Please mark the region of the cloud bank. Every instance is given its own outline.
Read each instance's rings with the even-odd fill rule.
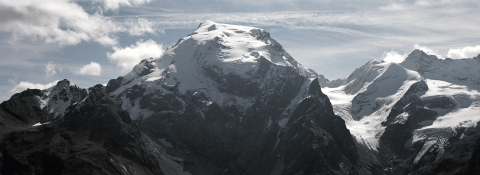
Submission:
[[[132,68],[142,60],[151,57],[159,57],[163,52],[163,45],[159,44],[152,40],[144,41],[137,41],[135,45],[131,45],[124,48],[117,47],[113,47],[114,53],[107,53],[107,56],[110,61],[114,62],[125,71],[131,70]]]
[[[80,69],[77,73],[78,74],[83,75],[100,76],[102,71],[101,65],[99,63],[93,62],[88,63],[90,64],[85,65],[81,68]]]
[[[28,89],[46,89],[51,87],[57,84],[59,80],[56,80],[56,81],[49,83],[45,84],[41,84],[33,83],[26,81],[22,81],[12,89],[8,92],[14,93],[18,93]]]
[[[103,0],[105,10],[114,10],[118,9],[121,6],[136,6],[151,2],[151,0]]]
[[[404,54],[402,55],[395,51],[391,51],[386,53],[385,53],[383,57],[383,60],[387,62],[389,62],[400,63],[404,61],[407,56],[407,54]]]
[[[12,40],[24,40],[43,41],[47,43],[53,43],[61,45],[75,45],[85,41],[94,41],[106,46],[114,45],[118,43],[114,35],[119,32],[129,32],[138,35],[143,34],[143,32],[150,32],[154,33],[154,29],[148,27],[148,21],[129,21],[122,23],[118,23],[110,18],[97,13],[93,14],[89,14],[79,5],[75,1],[65,0],[23,0],[21,1],[0,1],[0,31],[12,33]],[[117,9],[121,6],[126,6],[139,5],[150,2],[150,0],[103,0],[104,5],[107,10],[113,10]]]
[[[447,54],[447,57],[454,59],[470,58],[478,56],[480,53],[480,45],[476,45],[478,46],[468,46],[463,48],[457,49],[450,49]]]
[[[99,38],[111,38],[110,34],[112,29],[118,28],[115,24],[102,16],[94,14],[90,15],[84,11],[82,7],[75,3],[68,0],[44,0],[40,1],[34,0],[23,0],[21,1],[0,1],[0,31],[11,32],[14,39],[26,39],[33,38],[33,40],[41,40],[50,43],[56,43],[62,45],[74,45],[84,41],[88,41],[93,40],[105,45],[115,44],[111,41],[107,42],[97,39]]]

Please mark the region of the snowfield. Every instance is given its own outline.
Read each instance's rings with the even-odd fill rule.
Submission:
[[[448,138],[455,136],[458,129],[475,127],[480,120],[480,69],[480,61],[479,57],[469,59],[455,60],[449,59],[441,60],[432,55],[428,55],[419,50],[414,50],[403,63],[390,63],[382,61],[372,60],[354,72],[349,77],[331,82],[345,82],[339,85],[328,84],[321,89],[331,100],[335,113],[344,119],[349,130],[357,140],[375,150],[378,146],[380,137],[386,128],[382,124],[386,119],[395,103],[402,98],[411,85],[424,79],[429,89],[423,93],[416,94],[422,101],[427,102],[437,99],[450,99],[453,104],[444,108],[430,108],[437,112],[436,119],[423,121],[417,124],[422,127],[415,130],[411,138],[405,147],[409,147],[419,141],[423,143],[423,147],[416,157],[414,163],[418,162],[425,153],[435,144],[442,150],[447,143]],[[401,113],[395,119],[395,123],[402,123],[409,117],[409,113]]]
[[[158,92],[170,92],[167,88],[177,88],[182,95],[190,91],[205,93],[209,100],[204,103],[214,102],[223,106],[235,105],[243,109],[250,107],[254,102],[254,97],[240,96],[222,92],[218,87],[218,83],[211,79],[218,75],[232,75],[258,83],[261,89],[271,85],[263,80],[273,79],[272,77],[286,78],[281,72],[287,67],[293,68],[300,74],[313,80],[314,72],[306,68],[294,60],[277,41],[271,38],[269,33],[257,28],[216,23],[211,21],[203,21],[195,32],[184,38],[180,39],[176,45],[168,49],[157,58],[151,58],[144,60],[133,68],[123,79],[120,87],[109,94],[113,96],[121,96],[122,101],[128,101],[124,94],[126,90],[138,85],[146,89],[143,96]],[[142,117],[148,117],[153,113],[140,109],[138,99],[123,104],[123,108],[129,110],[133,120]],[[261,69],[264,61],[272,63],[276,66],[267,73],[266,77],[260,77],[252,73]],[[292,102],[293,106],[299,103],[307,94],[302,94]],[[306,89],[309,83],[305,83],[303,89]]]

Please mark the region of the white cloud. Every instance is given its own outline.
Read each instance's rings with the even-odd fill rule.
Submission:
[[[58,65],[54,64],[54,62],[53,61],[49,61],[48,64],[47,63],[45,70],[47,78],[48,77],[55,75],[57,73],[55,69],[55,67]]]
[[[419,44],[415,44],[414,47],[416,49],[422,50],[424,52],[429,55],[434,55],[438,58],[440,59],[444,59],[444,57],[440,54],[439,54],[437,50],[433,50],[425,46],[420,46]]]
[[[449,49],[448,54],[447,52],[447,57],[454,59],[469,58],[470,58],[478,56],[479,53],[480,55],[480,45],[476,45],[478,46],[469,46],[459,49]]]
[[[12,33],[12,40],[24,40],[43,41],[47,43],[53,43],[61,45],[75,45],[84,41],[94,41],[106,46],[116,45],[118,42],[114,36],[115,33],[122,32],[128,32],[133,35],[141,35],[147,32],[155,33],[155,29],[152,28],[148,21],[140,19],[136,20],[135,23],[129,22],[124,23],[116,21],[115,18],[111,18],[102,16],[101,12],[90,15],[79,5],[75,1],[67,0],[23,0],[21,1],[0,1],[0,31]],[[106,10],[115,10],[124,5],[127,6],[139,5],[148,3],[152,0],[103,0]]]
[[[114,51],[113,53],[107,53],[107,57],[114,62],[119,66],[123,68],[123,70],[130,70],[137,64],[142,60],[151,57],[159,57],[163,52],[163,45],[159,44],[152,40],[144,41],[137,41],[135,45],[128,46],[124,48],[113,47]]]
[[[95,62],[92,62],[88,64],[83,66],[77,73],[81,75],[85,75],[100,76],[102,71],[101,65],[100,64]]]
[[[119,8],[119,6],[123,5],[124,6],[136,6],[151,2],[151,0],[103,0],[105,9],[108,10],[115,10]]]
[[[56,81],[49,83],[45,84],[41,84],[33,83],[26,81],[22,81],[12,89],[8,92],[14,93],[18,93],[28,89],[46,89],[51,87],[57,84],[59,80],[56,80]]]
[[[390,4],[385,6],[380,6],[379,9],[382,10],[392,11],[399,10],[403,10],[407,8],[405,5],[394,2]]]
[[[110,33],[119,30],[119,27],[109,19],[97,14],[91,15],[85,12],[83,8],[77,4],[68,0],[23,0],[21,1],[0,1],[0,31],[9,32],[13,33],[13,39],[25,39],[40,40],[49,43],[56,43],[62,45],[74,45],[84,41],[96,40],[96,38],[101,38],[110,37]]]
[[[395,51],[391,51],[386,53],[385,53],[383,57],[384,57],[383,60],[387,62],[389,62],[400,63],[404,61],[407,56],[407,54],[403,54],[403,55],[400,54]]]
[[[125,21],[124,26],[129,29],[129,34],[132,35],[142,35],[146,33],[156,33],[155,27],[153,23],[144,18],[139,18],[135,19],[127,19],[129,20]]]
[[[115,45],[119,42],[116,39],[108,36],[103,36],[94,40],[104,46],[110,46]]]

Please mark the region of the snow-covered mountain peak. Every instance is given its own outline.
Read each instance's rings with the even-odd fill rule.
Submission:
[[[258,70],[260,60],[267,60],[279,66],[289,66],[294,67],[303,73],[310,73],[307,69],[296,62],[283,48],[278,42],[270,37],[270,34],[262,29],[251,27],[242,26],[217,23],[210,21],[206,21],[199,25],[199,28],[189,36],[181,40],[172,50],[184,51],[188,48],[192,51],[200,52],[197,60],[204,65],[223,65],[228,67],[227,72],[243,74],[249,72]]]
[[[78,86],[77,86],[69,81],[70,80],[65,79],[64,80],[58,81],[56,85],[51,87],[50,89],[49,87],[50,91],[54,90],[58,90],[65,89],[70,87],[74,87],[78,88]]]
[[[293,59],[283,48],[277,41],[271,38],[269,33],[263,30],[258,28],[217,23],[210,21],[205,21],[199,25],[197,30],[188,36],[179,40],[176,45],[170,48],[159,58],[149,58],[136,65],[132,71],[123,77],[122,84],[131,82],[139,77],[143,80],[156,80],[165,75],[172,75],[171,80],[168,80],[168,86],[174,86],[178,82],[184,82],[178,85],[182,93],[189,89],[203,88],[196,85],[203,84],[197,80],[204,76],[212,77],[212,74],[227,75],[232,74],[247,79],[258,79],[260,75],[267,76],[272,73],[262,74],[257,74],[268,67],[273,66],[282,69],[288,67],[294,70],[302,76],[311,78],[316,77],[314,72],[306,68]]]
[[[405,61],[402,62],[401,65],[412,70],[416,70],[419,69],[420,73],[423,68],[424,70],[424,66],[428,66],[428,65],[432,64],[432,62],[440,60],[437,56],[433,55],[429,55],[422,51],[423,50],[416,49],[410,53],[405,60]]]
[[[400,65],[408,69],[415,71],[419,73],[424,77],[428,79],[432,79],[444,81],[455,84],[468,86],[468,87],[473,89],[480,90],[480,69],[478,69],[480,66],[480,59],[477,57],[472,58],[456,59],[439,59],[433,55],[428,55],[423,52],[419,50],[415,50],[408,56],[404,62],[400,63]]]
[[[87,95],[88,91],[77,86],[66,79],[60,81],[54,86],[41,91],[43,95],[38,97],[40,104],[40,108],[48,111],[53,117],[57,117],[61,115],[72,103],[77,101],[81,99]]]
[[[205,21],[199,25],[197,30],[188,36],[180,40],[176,45],[169,49],[159,58],[154,59],[152,58],[145,60],[135,66],[133,70],[122,79],[122,85],[131,81],[141,76],[143,80],[155,80],[166,75],[172,75],[169,81],[169,86],[175,86],[176,82],[180,82],[179,87],[182,92],[188,89],[192,89],[203,88],[196,85],[203,84],[197,80],[204,76],[211,77],[213,74],[226,75],[232,74],[247,79],[258,79],[260,75],[267,76],[272,73],[263,72],[267,74],[256,74],[270,66],[282,68],[290,67],[302,76],[311,78],[315,77],[314,72],[307,69],[292,58],[277,41],[271,38],[269,33],[261,29],[250,27],[217,23],[210,21]]]
[[[138,104],[142,95],[167,93],[183,95],[202,94],[206,104],[216,103],[221,106],[229,106],[233,105],[245,109],[254,104],[259,96],[270,97],[277,93],[282,93],[290,88],[291,94],[297,93],[297,91],[308,89],[311,82],[316,77],[315,72],[307,69],[292,58],[277,41],[271,38],[269,33],[261,29],[250,27],[217,23],[210,21],[202,22],[196,31],[186,37],[181,39],[172,47],[168,49],[158,58],[150,58],[144,60],[134,67],[132,71],[125,76],[109,81],[105,91],[121,101],[128,99],[128,103],[124,103],[124,109],[138,112],[139,116],[131,112],[132,117],[141,116],[148,116],[147,112],[141,112],[145,107]],[[294,107],[306,94],[300,94],[293,103]],[[280,88],[286,84],[295,84],[299,87]],[[131,107],[138,108],[134,111]]]

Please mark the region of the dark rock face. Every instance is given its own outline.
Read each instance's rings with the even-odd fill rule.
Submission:
[[[194,174],[310,174],[318,173],[341,174],[357,174],[356,168],[360,163],[354,142],[343,120],[334,114],[328,98],[322,91],[317,79],[311,81],[306,92],[310,97],[303,99],[288,115],[282,114],[296,95],[302,85],[308,79],[293,76],[295,72],[291,70],[291,77],[283,79],[280,87],[270,86],[279,93],[263,94],[264,89],[256,91],[253,95],[263,97],[257,99],[253,106],[244,112],[235,105],[206,104],[207,96],[202,93],[189,91],[185,94],[159,92],[154,95],[143,96],[145,89],[137,85],[133,86],[123,93],[131,100],[140,99],[140,105],[144,108],[156,112],[152,117],[133,121],[128,112],[121,108],[121,104],[106,94],[103,86],[99,85],[88,89],[88,95],[73,103],[57,118],[48,118],[48,111],[40,109],[40,97],[44,96],[41,90],[29,90],[13,96],[11,100],[2,104],[2,121],[16,121],[5,124],[9,126],[23,126],[4,131],[0,148],[0,171],[5,174],[179,174],[188,172]],[[241,94],[245,89],[241,87],[235,91],[227,87],[225,92]],[[32,127],[32,124],[40,121],[49,123]],[[226,76],[238,82],[237,76]],[[15,116],[27,116],[22,119]],[[57,87],[51,89],[63,89]]]
[[[0,127],[8,127],[21,126],[30,124],[32,125],[43,120],[45,120],[48,115],[48,112],[41,109],[38,100],[35,96],[43,95],[41,91],[37,89],[30,89],[23,92],[14,95],[7,101],[3,102],[0,106],[0,123]]]
[[[169,99],[181,99],[182,103],[178,102],[167,105],[160,105],[156,108],[157,114],[143,120],[139,124],[142,131],[156,140],[165,140],[170,143],[159,141],[157,143],[166,147],[167,152],[172,155],[183,158],[187,163],[186,169],[195,174],[262,174],[328,173],[355,174],[355,167],[359,162],[353,140],[342,119],[333,114],[333,109],[327,97],[321,91],[318,80],[312,81],[307,92],[312,95],[305,99],[288,115],[283,118],[278,118],[295,96],[291,91],[298,92],[301,85],[305,79],[301,78],[284,84],[279,93],[274,93],[270,96],[259,94],[260,98],[244,113],[236,106],[222,106],[218,104],[205,104],[206,96],[198,92],[189,92],[184,95],[173,93],[152,97],[145,97],[145,104],[158,104],[154,99],[159,102]]]
[[[284,169],[279,174],[308,174],[321,173],[344,174],[355,174],[354,166],[358,163],[359,158],[353,141],[351,138],[350,132],[346,129],[344,121],[336,116],[331,114],[329,110],[325,108],[318,97],[305,99],[300,103],[292,115],[296,117],[298,121],[294,121],[291,127],[285,133],[284,140],[280,141],[277,152],[281,157],[282,163],[277,165],[284,165]]]
[[[427,101],[426,102],[427,104],[425,105],[429,108],[436,108],[449,109],[455,107],[456,105],[452,99],[448,97],[443,96],[439,96],[441,97],[434,98]]]
[[[437,114],[436,112],[425,107],[423,103],[415,93],[420,93],[425,92],[429,89],[424,81],[419,81],[411,86],[407,91],[402,99],[395,104],[388,117],[386,121],[381,124],[387,126],[383,134],[380,139],[383,143],[389,147],[391,151],[398,154],[404,150],[404,146],[409,138],[410,138],[414,130],[422,127],[417,123],[427,120],[432,120],[436,118]]]
[[[109,81],[106,87],[106,91],[104,92],[108,93],[112,92],[117,89],[122,85],[123,77],[118,77],[117,79],[113,79],[109,80]]]
[[[421,127],[420,122],[428,120],[434,120],[438,114],[435,111],[431,110],[425,106],[423,101],[419,99],[420,95],[429,89],[426,83],[424,80],[417,82],[410,87],[402,98],[396,103],[388,116],[386,121],[381,124],[387,127],[380,138],[380,153],[384,156],[387,161],[387,167],[389,166],[393,167],[393,172],[388,167],[386,173],[401,174],[408,172],[408,165],[412,164],[414,156],[421,150],[421,145],[407,147],[409,139],[411,139],[413,131]]]
[[[415,174],[477,174],[480,167],[479,161],[480,155],[479,148],[480,150],[480,129],[477,122],[477,127],[473,128],[470,128],[462,133],[462,138],[454,137],[448,140],[450,144],[447,145],[442,152],[436,148],[432,149],[432,151],[428,152],[420,162],[411,167],[408,173]]]
[[[379,157],[385,162],[383,166],[383,174],[474,174],[479,165],[477,161],[478,155],[479,137],[479,127],[469,128],[458,128],[453,132],[449,130],[444,133],[449,135],[446,140],[440,140],[445,137],[438,137],[431,147],[424,146],[428,140],[418,141],[412,144],[412,136],[416,130],[422,127],[421,123],[428,121],[432,121],[436,119],[437,113],[429,108],[435,108],[450,109],[456,105],[449,97],[441,96],[422,101],[418,97],[429,89],[423,80],[412,85],[403,98],[396,103],[388,116],[386,121],[381,124],[387,127],[380,138]],[[429,132],[441,133],[433,129]],[[421,151],[426,151],[418,157]]]
[[[63,118],[58,118],[45,125],[12,132],[2,138],[1,153],[1,174],[130,174],[175,174],[181,171],[180,159],[173,158],[167,155],[164,150],[139,131],[126,111],[122,110],[118,103],[109,97],[100,89],[91,88],[89,96],[69,108]]]
[[[73,102],[85,97],[87,94],[86,90],[74,86],[70,86],[70,82],[67,80],[62,80],[57,83],[57,85],[48,90],[29,89],[20,93],[14,95],[7,101],[3,102],[0,106],[0,127],[4,128],[0,133],[6,132],[11,129],[20,129],[25,127],[29,127],[38,122],[47,122],[53,119],[56,115],[59,116],[63,111],[63,106],[66,108]],[[44,99],[48,99],[48,104],[41,104]]]

